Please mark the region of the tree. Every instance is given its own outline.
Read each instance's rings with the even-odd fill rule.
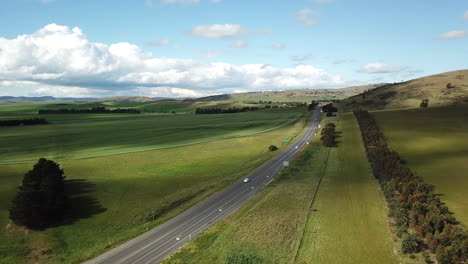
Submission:
[[[423,100],[422,101],[420,104],[420,107],[423,108],[424,107],[428,107],[429,100],[427,99],[425,99]]]
[[[269,148],[270,151],[274,151],[278,150],[278,147],[274,145],[270,145]]]
[[[404,234],[402,240],[402,252],[406,254],[407,253],[418,253],[420,250],[420,243],[418,237],[414,234]]]
[[[24,176],[22,184],[18,189],[18,191],[12,202],[10,210],[10,218],[15,224],[27,227],[33,229],[37,229],[44,228],[61,220],[65,210],[65,205],[66,197],[64,191],[64,180],[63,171],[58,164],[53,161],[42,158],[34,165],[32,170],[28,171]]]

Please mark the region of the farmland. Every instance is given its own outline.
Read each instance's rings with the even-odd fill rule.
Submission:
[[[436,192],[440,194],[440,199],[447,204],[448,208],[455,213],[455,218],[464,224],[468,225],[468,202],[466,198],[466,191],[468,187],[468,178],[466,174],[468,167],[466,161],[468,157],[468,142],[464,139],[468,133],[468,119],[467,115],[468,107],[464,105],[423,109],[415,109],[384,111],[377,111],[373,113],[385,135],[391,148],[398,152],[412,170],[427,182],[436,186]]]
[[[352,115],[348,113],[340,116],[337,129],[340,134],[337,148],[322,148],[316,140],[292,163],[290,168],[282,172],[277,180],[267,187],[239,211],[207,231],[173,256],[165,263],[220,263],[240,255],[256,260],[260,263],[398,263],[397,257],[393,252],[394,244],[387,223],[384,201],[367,163],[358,127]],[[322,177],[315,200],[311,207],[311,201]]]
[[[233,114],[215,115],[101,114],[77,115],[43,115],[53,124],[28,127],[9,127],[0,129],[0,172],[0,224],[5,231],[0,234],[0,258],[2,263],[46,262],[51,263],[76,263],[88,258],[122,241],[139,234],[177,214],[217,190],[244,175],[274,155],[266,149],[271,143],[283,148],[287,143],[282,142],[285,137],[293,138],[301,131],[303,123],[299,121],[304,112],[305,108],[285,108]],[[75,206],[67,224],[40,232],[29,231],[9,225],[8,212],[10,201],[24,174],[39,157],[51,158],[60,163],[67,177],[66,188],[72,191],[71,204]],[[30,117],[44,105],[2,105],[0,115],[10,117],[7,111],[15,111],[18,116]],[[158,215],[148,218],[148,213],[153,211],[164,212]]]

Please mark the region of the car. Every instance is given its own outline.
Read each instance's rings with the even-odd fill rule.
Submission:
[[[300,147],[298,146],[294,147],[297,149]]]
[[[250,180],[247,176],[246,178],[244,178],[243,182],[245,183],[250,182]]]

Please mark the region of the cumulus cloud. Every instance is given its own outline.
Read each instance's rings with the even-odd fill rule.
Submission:
[[[364,73],[376,74],[381,73],[393,73],[401,71],[402,70],[398,67],[392,67],[386,64],[378,62],[373,62],[375,63],[370,63],[366,65],[357,71]]]
[[[341,76],[309,65],[300,65],[288,68],[280,68],[262,64],[235,65],[226,63],[211,63],[187,59],[157,57],[133,44],[125,42],[116,43],[109,45],[89,41],[81,29],[58,25],[50,24],[32,34],[19,36],[13,39],[0,38],[0,87],[7,87],[10,92],[13,86],[24,91],[55,95],[66,94],[70,95],[80,94],[91,96],[127,95],[150,88],[156,91],[161,87],[182,89],[186,90],[168,90],[175,94],[183,92],[187,94],[213,94],[243,90],[247,91],[288,89],[327,86],[336,86],[344,83]]]
[[[248,44],[246,41],[240,40],[236,40],[238,41],[233,41],[235,42],[231,43],[231,47],[238,48],[245,48],[249,45]]]
[[[213,39],[220,39],[237,36],[247,34],[250,30],[242,28],[239,24],[214,24],[212,25],[200,25],[193,28],[190,32],[191,35],[204,38]]]
[[[450,31],[442,34],[438,36],[438,39],[441,40],[450,40],[462,38],[468,36],[468,31],[458,30],[453,30],[455,31]]]
[[[292,16],[302,24],[306,26],[312,26],[317,24],[317,20],[315,16],[317,15],[317,12],[308,8],[304,8],[304,9],[298,11],[292,15]]]

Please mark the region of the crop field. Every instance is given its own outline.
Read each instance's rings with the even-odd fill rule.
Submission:
[[[0,227],[0,263],[78,263],[99,253],[121,241],[127,240],[172,217],[215,191],[241,177],[276,154],[267,150],[271,143],[283,148],[287,143],[282,142],[285,137],[293,138],[301,131],[303,123],[299,121],[304,112],[303,108],[283,109],[220,115],[132,115],[128,114],[88,115],[51,115],[47,117],[54,124],[37,126],[5,127],[0,129]],[[67,177],[66,189],[72,193],[70,201],[74,209],[66,224],[39,232],[30,231],[11,226],[8,217],[10,202],[25,172],[29,170],[39,157],[51,158],[58,162],[64,170]],[[14,106],[22,108],[24,112],[32,111],[24,106]],[[149,212],[158,212],[155,216]]]
[[[468,186],[468,140],[466,140],[468,133],[468,106],[463,105],[448,107],[385,111],[371,112],[377,120],[391,148],[398,152],[412,170],[427,182],[436,186],[436,192],[440,194],[440,199],[447,204],[450,211],[454,212],[455,218],[466,226],[468,222],[468,201],[466,197]]]
[[[393,250],[395,246],[387,222],[383,198],[379,191],[379,186],[371,174],[365,155],[359,129],[351,113],[340,115],[337,129],[340,135],[338,148],[324,148],[314,139],[313,143],[292,163],[290,168],[283,171],[279,178],[257,195],[237,212],[213,227],[171,257],[166,263],[224,263],[234,259],[248,258],[256,263],[398,263],[398,259]],[[321,177],[323,177],[314,203],[311,210],[311,201]]]

